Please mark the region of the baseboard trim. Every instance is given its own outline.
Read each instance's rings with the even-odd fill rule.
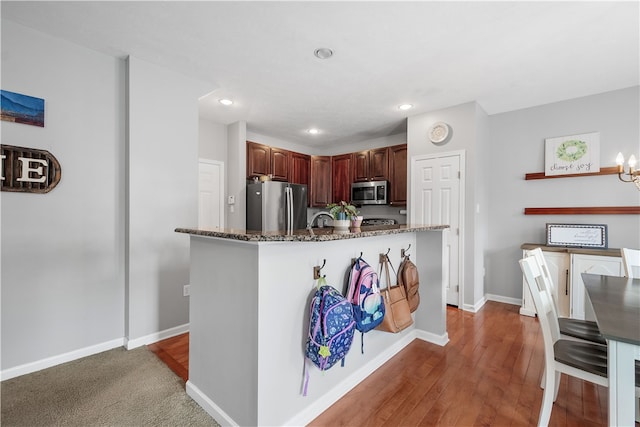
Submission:
[[[441,346],[445,346],[449,342],[448,333],[445,333],[441,335],[437,335],[423,330],[416,330],[416,338],[421,340],[435,344]]]
[[[465,311],[467,311],[475,313],[477,312],[483,307],[487,300],[485,296],[483,296],[480,300],[473,305],[468,304],[464,304],[462,308]]]
[[[414,330],[388,348],[364,366],[346,378],[332,389],[326,393],[319,399],[289,420],[283,425],[292,426],[296,426],[307,425],[321,414],[328,408],[361,382],[415,339],[417,338],[417,331]]]
[[[499,302],[508,304],[521,306],[522,304],[522,300],[517,298],[506,297],[498,295],[490,294],[486,294],[485,296],[486,300],[491,301]]]
[[[99,353],[115,348],[124,346],[124,338],[119,338],[113,340],[54,356],[21,365],[0,371],[0,381],[6,380],[45,369],[54,366]]]
[[[240,426],[231,417],[210,399],[196,386],[188,380],[185,386],[187,394],[223,427],[229,426],[232,427]]]
[[[184,333],[189,332],[189,322],[172,328],[157,332],[142,337],[131,339],[125,338],[125,347],[129,350],[145,345],[157,342],[161,340],[173,337]]]

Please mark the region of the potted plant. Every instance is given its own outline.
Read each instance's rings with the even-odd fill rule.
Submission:
[[[334,218],[333,224],[334,228],[339,229],[348,229],[352,218],[358,218],[358,212],[355,206],[345,201],[341,201],[338,203],[332,203],[326,206],[328,207],[330,215]]]

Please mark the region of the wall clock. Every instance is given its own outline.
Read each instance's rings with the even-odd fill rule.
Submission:
[[[432,143],[437,144],[445,142],[448,137],[450,133],[450,127],[447,123],[443,122],[437,122],[429,128],[428,134],[429,138]]]

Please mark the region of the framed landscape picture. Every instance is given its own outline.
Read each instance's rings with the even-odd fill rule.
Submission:
[[[4,90],[0,90],[1,120],[31,125],[35,126],[44,127],[44,99],[33,97]]]
[[[600,148],[599,132],[550,138],[545,139],[545,176],[562,175],[568,175],[600,172],[600,164],[599,160]]]

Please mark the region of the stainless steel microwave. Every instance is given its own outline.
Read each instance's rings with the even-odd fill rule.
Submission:
[[[351,192],[351,200],[353,204],[369,205],[373,204],[380,205],[388,204],[388,181],[370,181],[368,182],[360,182],[352,183]]]

